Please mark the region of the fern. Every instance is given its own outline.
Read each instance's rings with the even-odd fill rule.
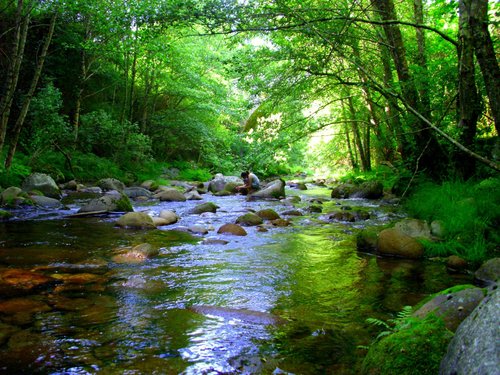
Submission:
[[[378,341],[382,338],[400,330],[406,327],[409,323],[409,319],[412,313],[412,306],[404,306],[402,310],[396,314],[396,317],[392,319],[388,319],[387,322],[380,319],[374,318],[367,318],[366,321],[368,323],[375,326],[382,327],[383,331],[378,334],[372,343],[373,344]]]

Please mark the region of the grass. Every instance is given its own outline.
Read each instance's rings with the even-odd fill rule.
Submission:
[[[498,249],[500,235],[498,227],[500,222],[500,178],[490,178],[482,181],[450,181],[439,184],[427,183],[420,185],[412,195],[405,201],[405,207],[411,216],[425,220],[430,223],[436,220],[440,221],[444,229],[444,242],[429,242],[425,243],[427,255],[434,256],[458,255],[473,263],[479,263],[493,256]]]

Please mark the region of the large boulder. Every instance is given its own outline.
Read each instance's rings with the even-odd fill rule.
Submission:
[[[338,199],[354,198],[377,199],[381,198],[383,195],[383,184],[378,181],[368,181],[358,185],[348,183],[339,185],[333,188],[331,194],[331,198]]]
[[[97,185],[104,191],[110,191],[115,190],[120,192],[124,191],[125,187],[124,183],[114,178],[107,178],[99,180]]]
[[[356,186],[350,195],[350,198],[380,199],[383,195],[383,184],[379,181],[367,181],[358,186]]]
[[[417,259],[422,257],[424,253],[423,245],[413,238],[401,232],[395,228],[389,228],[380,232],[378,239],[377,246],[378,252],[380,255],[414,259]]]
[[[160,199],[160,201],[165,201],[182,202],[186,201],[186,196],[185,198],[184,194],[177,190],[172,188],[168,189],[162,190],[161,191],[157,193],[152,197]]]
[[[24,180],[22,184],[22,190],[28,193],[32,191],[38,191],[42,193],[46,196],[51,198],[60,199],[61,195],[60,189],[53,179],[49,175],[41,173],[33,173]]]
[[[278,199],[285,198],[285,181],[281,179],[273,181],[265,186],[264,188],[260,190],[250,194],[247,198],[248,200],[263,199]]]
[[[487,261],[475,272],[474,276],[476,283],[480,284],[485,286],[494,284],[497,282],[500,275],[500,258],[494,258]]]
[[[78,212],[80,213],[97,212],[101,211],[112,212],[130,212],[134,210],[129,199],[127,196],[117,193],[119,194],[108,194],[98,198],[93,199],[88,202],[81,207]]]
[[[461,285],[441,292],[433,296],[429,301],[424,304],[412,314],[417,317],[423,318],[432,313],[444,320],[447,329],[454,333],[460,324],[477,306],[481,302],[485,295],[483,289],[469,285]]]
[[[482,301],[479,305],[462,323],[458,328],[453,338],[448,346],[447,352],[441,363],[439,374],[446,375],[454,374],[461,375],[471,374],[492,375],[498,375],[500,367],[499,345],[500,341],[500,301],[499,290],[495,289],[487,296]]]
[[[240,177],[234,176],[223,176],[222,174],[218,174],[209,182],[208,187],[208,191],[214,193],[218,193],[223,191],[227,191],[232,192],[236,186],[243,185],[243,181]]]
[[[151,216],[146,213],[142,212],[129,212],[122,216],[117,220],[116,225],[120,227],[127,228],[152,229],[156,227],[153,220]]]
[[[351,194],[355,187],[353,184],[340,184],[342,185],[335,186],[332,190],[331,194],[331,198],[338,199],[342,199],[349,198]]]

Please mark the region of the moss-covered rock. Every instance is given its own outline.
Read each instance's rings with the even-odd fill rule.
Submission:
[[[259,225],[263,223],[263,219],[259,216],[256,214],[252,213],[248,213],[238,217],[236,220],[236,223],[245,226],[254,226]]]
[[[198,215],[206,212],[210,212],[215,213],[219,206],[211,202],[207,202],[198,205],[193,208],[189,211],[189,214],[198,214]]]
[[[417,374],[422,375],[434,375],[438,373],[441,360],[453,335],[445,326],[443,320],[435,316],[431,315],[424,319],[410,318],[407,325],[403,328],[383,338],[371,346],[362,364],[362,374],[373,375],[390,375],[394,374],[403,375],[413,375]]]
[[[262,209],[255,213],[264,220],[275,220],[280,218],[279,214],[275,211],[272,209]]]
[[[378,236],[380,232],[380,228],[365,228],[359,232],[356,237],[357,246],[357,250],[362,252],[373,253],[377,252],[377,246]]]
[[[3,220],[7,220],[14,216],[12,214],[8,211],[0,209],[0,221]]]

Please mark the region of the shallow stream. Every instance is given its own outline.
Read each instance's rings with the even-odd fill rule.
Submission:
[[[311,200],[320,199],[323,212],[288,218],[294,225],[282,228],[268,227],[268,232],[261,232],[255,227],[247,227],[248,236],[242,237],[216,234],[218,228],[250,210],[272,208],[280,213],[293,207],[281,202],[247,202],[243,196],[217,197],[205,194],[203,199],[221,206],[215,214],[188,215],[187,211],[200,201],[190,201],[181,203],[163,202],[136,204],[135,209],[156,213],[163,209],[174,209],[182,218],[177,224],[155,230],[125,230],[114,226],[115,217],[66,218],[78,209],[78,204],[70,204],[66,211],[18,211],[16,220],[0,223],[0,273],[11,269],[31,271],[52,277],[60,281],[48,288],[36,289],[22,295],[0,294],[0,373],[100,374],[356,374],[365,351],[358,346],[368,345],[377,331],[365,322],[367,317],[390,319],[406,305],[413,305],[427,295],[456,284],[471,281],[467,277],[448,274],[441,263],[383,259],[356,251],[356,233],[365,226],[385,224],[402,216],[397,206],[378,201],[352,200],[330,200],[327,188],[316,188],[307,191],[286,191],[291,195],[301,195],[302,201],[297,206],[306,212]],[[147,242],[160,250],[160,255],[137,264],[122,264],[112,261],[116,251]],[[355,223],[331,222],[326,214],[347,206],[370,212],[370,220]],[[199,222],[212,230],[202,238],[186,233],[185,228]],[[224,239],[228,244],[201,242],[203,238]]]

